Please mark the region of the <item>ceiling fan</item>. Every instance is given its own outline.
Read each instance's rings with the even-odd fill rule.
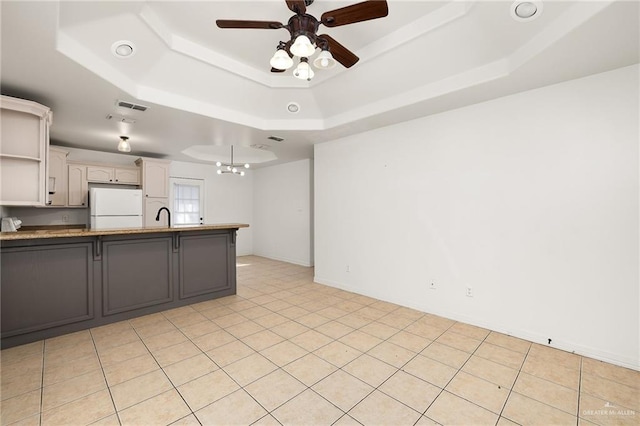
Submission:
[[[308,62],[308,58],[315,53],[315,49],[319,48],[321,52],[313,63],[316,68],[324,69],[334,68],[336,61],[348,69],[357,63],[360,58],[327,34],[317,34],[319,26],[335,27],[370,20],[384,17],[388,15],[388,8],[386,0],[370,0],[322,13],[320,20],[306,13],[306,8],[312,4],[314,0],[285,0],[289,9],[295,13],[289,20],[286,25],[276,21],[228,20],[216,20],[217,27],[224,29],[285,29],[290,33],[289,41],[280,41],[275,53],[270,62],[272,67],[270,72],[283,72],[292,66],[294,56],[300,57],[300,61],[294,72],[294,76],[301,79],[310,80],[314,73]]]

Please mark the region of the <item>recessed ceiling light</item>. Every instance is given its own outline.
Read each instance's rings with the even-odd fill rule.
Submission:
[[[300,106],[299,104],[294,102],[291,102],[287,104],[287,111],[291,113],[298,113],[300,110]]]
[[[135,46],[131,41],[125,40],[121,40],[112,44],[111,49],[112,53],[117,57],[122,59],[130,57],[134,55],[136,50]]]
[[[514,20],[521,22],[527,22],[536,19],[542,12],[543,6],[541,1],[537,0],[516,0],[511,6],[511,15]]]

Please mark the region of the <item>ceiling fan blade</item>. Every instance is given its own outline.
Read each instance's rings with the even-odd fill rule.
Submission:
[[[220,28],[227,29],[231,28],[232,29],[279,29],[285,27],[282,23],[274,21],[260,21],[238,20],[216,20],[216,25]]]
[[[272,73],[281,73],[286,71],[287,70],[279,69],[272,67],[271,70]]]
[[[295,13],[300,15],[305,14],[306,10],[305,0],[285,0],[289,9]]]
[[[382,0],[369,0],[360,3],[326,12],[321,15],[321,23],[328,27],[335,27],[384,17],[388,15],[388,6],[386,1]]]
[[[349,68],[354,65],[359,61],[359,57],[328,35],[324,34],[317,37],[320,39],[324,39],[327,43],[329,47],[329,50],[334,59],[343,65],[344,67]]]

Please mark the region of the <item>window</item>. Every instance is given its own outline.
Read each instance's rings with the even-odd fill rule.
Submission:
[[[199,179],[177,178],[170,178],[171,186],[171,196],[172,214],[175,225],[196,225],[204,223],[204,202],[203,198],[204,181]]]

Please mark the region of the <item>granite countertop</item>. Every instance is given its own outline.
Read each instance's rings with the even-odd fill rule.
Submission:
[[[132,228],[124,229],[99,229],[77,228],[62,228],[50,229],[28,230],[13,232],[4,232],[0,233],[0,241],[5,240],[18,240],[35,239],[54,238],[77,237],[103,236],[110,235],[124,235],[153,233],[176,232],[199,231],[229,229],[236,229],[249,227],[249,224],[233,223],[219,224],[188,226],[177,226],[169,228],[165,227]]]

